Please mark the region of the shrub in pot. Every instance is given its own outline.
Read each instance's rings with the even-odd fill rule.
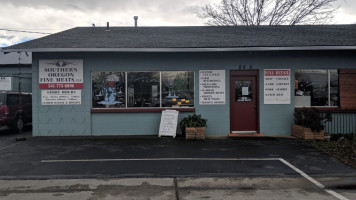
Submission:
[[[203,119],[200,115],[192,114],[194,115],[189,115],[181,120],[180,125],[182,129],[182,132],[185,133],[186,139],[205,139],[205,127],[207,127],[207,119]]]
[[[295,108],[294,117],[294,124],[292,124],[292,135],[300,138],[307,139],[316,139],[323,140],[324,138],[324,124],[327,122],[332,120],[331,113],[329,112],[321,113],[318,109],[314,108],[307,108],[303,107],[305,108]]]

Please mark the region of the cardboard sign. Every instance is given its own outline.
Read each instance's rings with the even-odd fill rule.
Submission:
[[[163,110],[162,113],[159,131],[159,137],[164,136],[171,136],[174,138],[176,137],[178,121],[179,111],[173,110]]]

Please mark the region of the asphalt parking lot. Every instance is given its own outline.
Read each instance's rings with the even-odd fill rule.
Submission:
[[[179,199],[236,199],[234,197],[243,197],[243,199],[265,199],[267,194],[272,199],[356,199],[356,170],[349,167],[328,156],[294,139],[288,138],[270,138],[250,139],[246,138],[221,140],[187,141],[183,138],[133,137],[31,137],[31,129],[26,130],[23,135],[16,134],[4,128],[0,133],[0,179],[2,183],[0,189],[0,199],[21,199],[21,194],[30,200],[31,194],[35,195],[33,199],[49,199],[48,194],[53,199],[73,198],[81,193],[84,199],[121,199],[117,197],[128,197],[123,199],[148,199]],[[139,188],[147,193],[140,195],[124,191],[135,191]],[[17,136],[24,136],[28,139],[24,141],[15,141]],[[128,186],[127,181],[135,183]],[[18,188],[27,188],[26,192]],[[107,192],[105,197],[103,191]]]

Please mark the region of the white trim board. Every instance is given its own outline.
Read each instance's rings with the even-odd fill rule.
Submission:
[[[195,48],[195,47],[190,48],[186,47],[178,48],[34,48],[12,49],[10,48],[6,49],[2,49],[3,52],[219,52],[242,51],[288,51],[311,50],[356,50],[356,46],[298,46],[294,47],[229,47],[223,48],[225,47],[219,47],[203,48],[199,47]]]

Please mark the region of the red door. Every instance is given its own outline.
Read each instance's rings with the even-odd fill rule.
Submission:
[[[232,71],[230,77],[230,125],[231,133],[258,133],[258,106],[257,83],[257,71]]]

